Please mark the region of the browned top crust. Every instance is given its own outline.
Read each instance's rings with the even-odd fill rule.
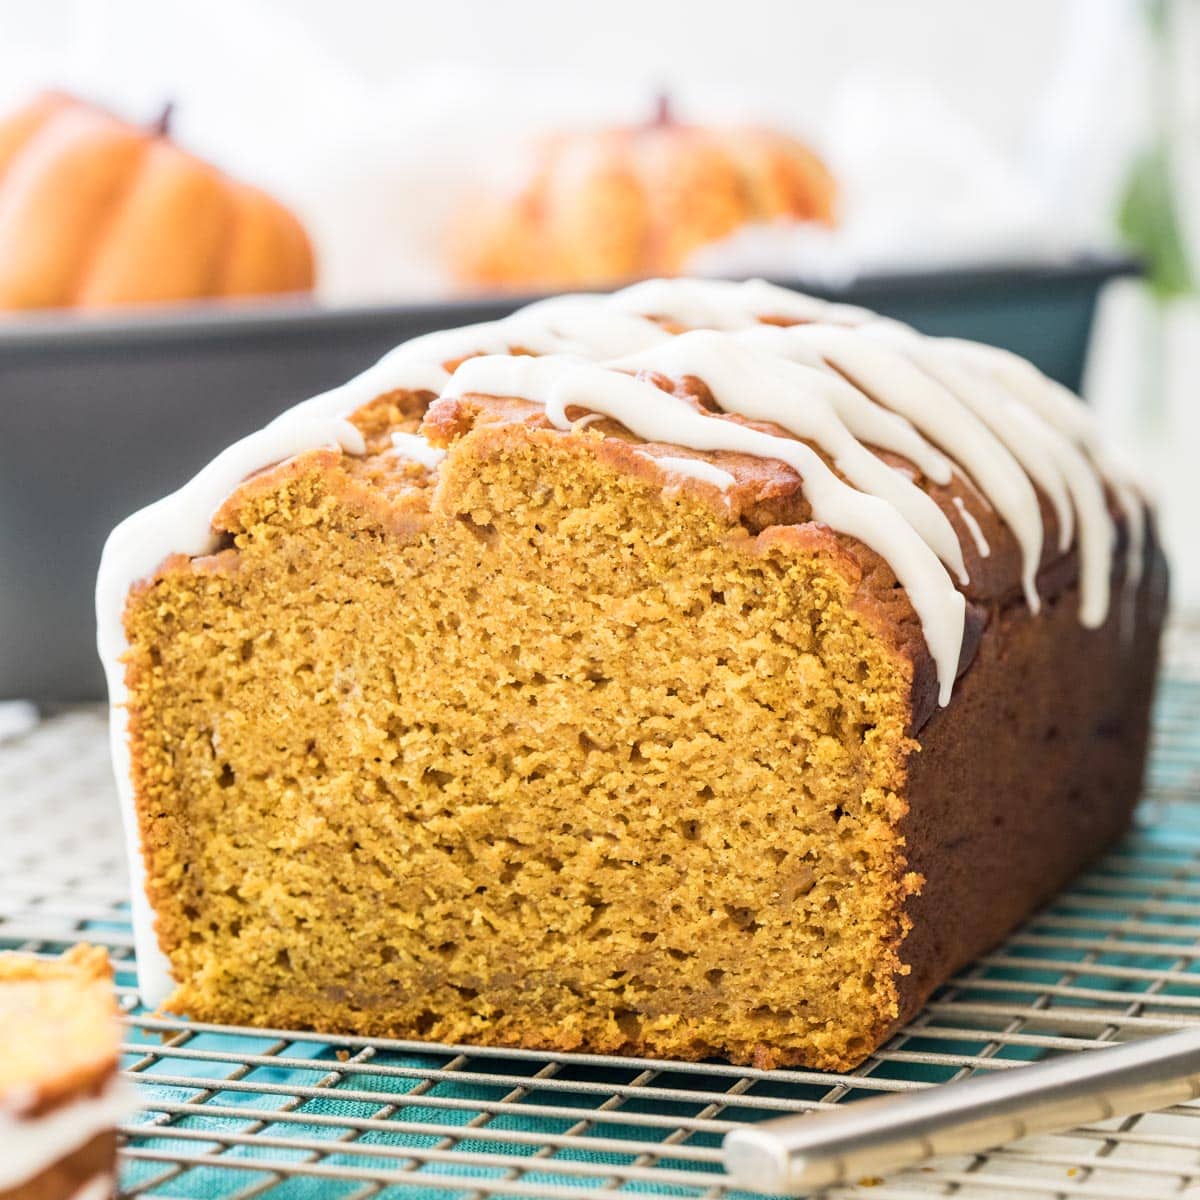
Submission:
[[[365,442],[366,456],[342,458],[332,469],[357,485],[356,499],[393,531],[417,529],[435,501],[440,471],[393,448],[393,435],[422,434],[432,452],[448,451],[469,435],[476,453],[494,440],[535,435],[592,455],[618,471],[641,478],[707,506],[734,534],[758,538],[803,530],[806,543],[815,538],[836,549],[852,573],[861,611],[878,617],[882,634],[903,648],[914,664],[914,728],[920,728],[935,704],[934,686],[940,671],[943,693],[954,661],[943,653],[936,670],[911,598],[887,560],[854,537],[817,522],[800,474],[782,460],[726,450],[703,451],[641,439],[617,421],[580,408],[568,411],[568,419],[587,416],[588,421],[564,430],[549,419],[543,406],[517,396],[480,395],[460,388],[440,397],[431,392],[396,387],[361,404],[365,391],[352,392],[359,406],[350,418]],[[931,498],[957,540],[968,582],[956,583],[966,603],[958,675],[973,661],[981,632],[1001,610],[1024,604],[1031,574],[1040,600],[1047,604],[1078,583],[1096,588],[1096,567],[1081,581],[1080,535],[1063,551],[1055,506],[1027,469],[1029,503],[1016,514],[1030,528],[1040,513],[1041,558],[1029,563],[995,483],[980,489],[960,463],[943,483],[928,477],[913,462],[862,438],[863,447]],[[411,361],[447,371],[484,352],[537,357],[529,345],[538,343],[517,315],[502,323],[454,331],[450,342],[413,342]],[[857,487],[837,466],[827,448],[774,423],[722,410],[708,385],[691,375],[674,377],[642,370],[637,377],[712,418],[807,447],[840,482]],[[1098,522],[1106,507],[1116,539],[1108,565],[1113,603],[1119,599],[1140,500],[1126,483],[1110,483],[1090,462],[1101,489],[1089,504]],[[855,323],[848,310],[773,289],[753,319],[761,326]],[[703,305],[691,320],[655,315],[655,308],[633,309],[650,328],[685,334],[703,319]],[[698,460],[727,474],[729,487],[718,487],[679,468],[680,459]],[[225,531],[244,491],[240,489],[220,509],[213,528]],[[877,397],[866,385],[858,390],[887,410],[887,396]],[[929,432],[927,446],[946,451]],[[258,489],[261,474],[242,486]],[[1080,515],[1084,509],[1072,491],[1071,501]]]

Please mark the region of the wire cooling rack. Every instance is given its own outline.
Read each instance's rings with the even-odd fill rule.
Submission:
[[[212,1026],[156,1017],[138,1009],[123,862],[101,713],[90,708],[61,712],[0,745],[0,945],[50,956],[83,938],[110,949],[128,1025],[123,1068],[139,1087],[143,1109],[123,1130],[121,1186],[124,1196],[251,1200],[426,1200],[524,1197],[548,1200],[610,1200],[639,1193],[720,1200],[742,1198],[721,1170],[720,1141],[737,1124],[832,1107],[867,1095],[908,1090],[1200,1022],[1200,630],[1176,630],[1157,710],[1155,753],[1135,832],[1056,902],[936,994],[917,1019],[856,1071],[840,1074],[515,1051]],[[1043,1137],[826,1194],[888,1200],[915,1197],[1200,1197],[1200,1109],[1200,1103]]]

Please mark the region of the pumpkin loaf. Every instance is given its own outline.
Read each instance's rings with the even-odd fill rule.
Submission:
[[[57,961],[12,953],[0,954],[0,1200],[102,1200],[113,1193],[115,1182],[116,1125],[132,1109],[130,1097],[116,1077],[119,1038],[111,970],[104,950],[79,944]]]
[[[614,294],[543,301],[501,322],[426,336],[402,346],[357,380],[305,403],[223,454],[185,488],[118,526],[106,547],[97,591],[101,650],[110,680],[114,760],[133,838],[138,950],[144,1000],[207,1020],[547,1049],[847,1068],[862,1060],[961,965],[991,946],[1122,833],[1139,789],[1166,574],[1152,520],[1136,488],[1107,460],[1081,402],[1020,359],[763,285],[652,281]]]

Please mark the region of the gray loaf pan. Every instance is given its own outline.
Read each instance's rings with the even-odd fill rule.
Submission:
[[[519,302],[512,300],[330,311],[307,307],[181,309],[97,319],[52,315],[0,322],[0,698],[24,698],[50,703],[102,697],[102,676],[94,648],[93,584],[107,531],[127,514],[178,487],[230,442],[261,426],[290,404],[335,385],[368,366],[397,342],[422,332],[501,317]],[[1099,287],[1108,279],[1135,269],[1127,260],[1095,259],[1069,265],[1011,268],[865,279],[841,290],[803,289],[869,307],[936,334],[954,334],[1012,348],[1070,387],[1078,389]]]

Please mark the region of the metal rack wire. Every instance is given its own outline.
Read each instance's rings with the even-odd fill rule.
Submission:
[[[152,1016],[137,1008],[122,856],[101,713],[90,708],[62,712],[0,746],[0,945],[52,956],[80,938],[109,947],[128,1026],[123,1067],[140,1088],[143,1111],[125,1127],[121,1185],[124,1196],[276,1200],[517,1197],[586,1200],[646,1193],[718,1200],[743,1198],[721,1171],[720,1140],[734,1126],[784,1113],[817,1110],[883,1091],[915,1089],[982,1071],[1007,1070],[1049,1054],[1080,1051],[1200,1021],[1200,631],[1175,631],[1173,674],[1160,691],[1152,772],[1136,830],[1055,903],[939,992],[917,1019],[856,1071],[842,1074],[498,1050],[279,1031],[233,1029]],[[1200,1110],[1200,1103],[1035,1139],[831,1193],[894,1200],[911,1197],[1200,1197]]]

